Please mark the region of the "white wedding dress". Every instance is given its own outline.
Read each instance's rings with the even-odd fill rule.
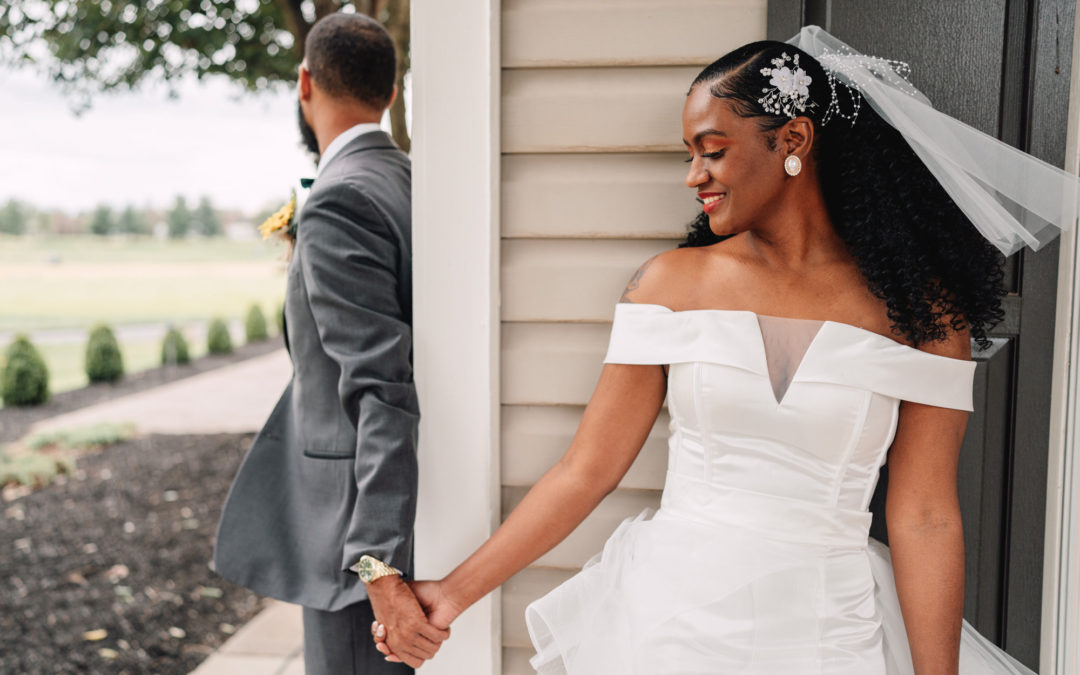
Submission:
[[[900,400],[971,411],[975,363],[929,354],[870,331],[842,323],[760,316],[748,311],[716,310],[673,311],[659,305],[619,304],[616,311],[606,363],[670,364],[667,401],[671,417],[668,472],[660,510],[625,521],[583,571],[527,607],[526,619],[537,654],[531,662],[542,675],[709,675],[724,673],[764,675],[912,675],[913,669],[887,547],[868,537],[868,505],[896,428]],[[1032,673],[964,623],[960,672],[964,675]]]

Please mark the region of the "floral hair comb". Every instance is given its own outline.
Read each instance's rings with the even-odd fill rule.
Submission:
[[[800,114],[806,111],[809,95],[809,89],[812,79],[800,66],[797,52],[793,57],[785,52],[779,57],[772,59],[773,68],[761,68],[761,74],[770,77],[769,83],[773,88],[762,88],[763,96],[757,100],[767,112],[777,115],[781,115],[794,118],[797,110]],[[793,68],[786,65],[790,60]],[[811,108],[816,104],[810,103]]]

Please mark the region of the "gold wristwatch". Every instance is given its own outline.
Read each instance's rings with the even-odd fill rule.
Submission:
[[[365,584],[369,584],[382,577],[393,575],[402,575],[400,571],[373,557],[365,554],[360,558],[358,562],[348,569],[355,572]]]

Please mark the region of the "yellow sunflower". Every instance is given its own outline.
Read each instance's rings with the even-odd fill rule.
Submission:
[[[292,238],[294,234],[292,223],[294,217],[296,204],[296,195],[294,190],[289,201],[257,228],[265,240],[274,234],[284,230],[283,235],[288,238]]]

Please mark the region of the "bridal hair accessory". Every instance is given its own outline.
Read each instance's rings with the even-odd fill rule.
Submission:
[[[761,74],[770,78],[769,83],[773,88],[762,88],[763,96],[757,100],[765,110],[773,114],[787,116],[792,118],[796,117],[795,111],[805,112],[809,95],[809,86],[812,80],[799,65],[799,54],[791,56],[785,52],[779,57],[772,59],[773,68],[761,68]],[[794,71],[785,64],[791,60]]]
[[[835,82],[844,85],[853,99],[857,96],[866,101],[889,124],[899,132],[953,200],[983,236],[1007,256],[1026,246],[1036,250],[1075,224],[1080,207],[1080,179],[934,109],[927,98],[905,79],[908,68],[899,68],[899,62],[862,55],[817,26],[806,26],[788,42],[817,59]],[[833,100],[825,115],[837,114],[853,122],[862,101],[857,102],[851,116],[841,114],[835,105],[836,91],[833,85]]]
[[[830,101],[820,123],[827,124],[837,115],[854,125],[860,111],[863,99],[858,81],[858,73],[867,72],[912,96],[919,97],[923,95],[907,80],[910,74],[910,65],[906,62],[859,54],[845,45],[838,52],[827,51],[817,58],[827,73],[830,90]],[[840,97],[837,93],[837,83],[841,86],[846,93],[851,106],[851,112],[847,115],[841,110]],[[844,79],[837,75],[844,74]],[[927,104],[930,102],[922,97]]]
[[[801,172],[802,166],[801,159],[795,155],[788,155],[784,162],[784,167],[785,171],[788,175],[793,177],[797,175]]]
[[[881,79],[885,80],[913,96],[920,96],[919,92],[907,79],[910,74],[910,65],[906,62],[859,54],[845,45],[835,53],[828,49],[818,58],[826,73],[830,92],[830,100],[821,119],[821,125],[828,124],[834,117],[838,116],[854,124],[861,108],[862,98],[855,74],[856,69],[862,69]],[[817,107],[817,103],[809,101],[809,86],[813,80],[799,65],[799,54],[792,56],[785,52],[772,60],[773,68],[761,68],[760,73],[768,78],[772,88],[762,88],[764,96],[757,101],[771,114],[793,118],[811,108]],[[845,113],[841,110],[840,97],[837,92],[838,83],[846,93],[851,107],[851,113]],[[849,76],[842,80],[837,77],[837,73],[844,73]],[[785,65],[788,61],[792,62],[793,70]]]

